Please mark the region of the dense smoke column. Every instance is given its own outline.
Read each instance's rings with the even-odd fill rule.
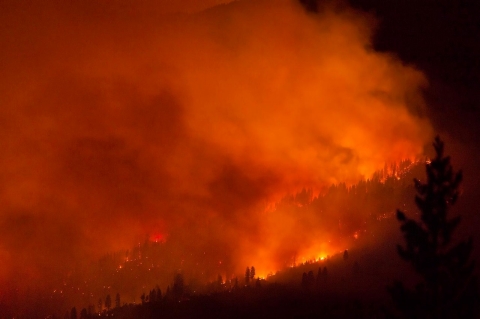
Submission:
[[[423,74],[387,54],[371,50],[372,19],[347,8],[310,13],[296,1],[263,1],[238,1],[199,12],[202,8],[162,7],[162,3],[147,2],[137,7],[127,2],[101,3],[89,1],[78,4],[31,3],[27,6],[11,2],[3,4],[0,17],[6,26],[1,32],[2,88],[0,176],[0,243],[0,281],[25,287],[29,282],[47,283],[53,274],[80,267],[110,251],[127,247],[154,232],[169,234],[177,247],[172,259],[188,254],[207,255],[210,263],[228,263],[228,273],[243,272],[244,266],[254,264],[259,275],[263,268],[276,268],[300,247],[323,247],[316,223],[322,222],[312,213],[302,220],[275,215],[268,207],[305,187],[320,190],[333,183],[355,183],[391,162],[420,155],[432,132],[428,120],[415,111],[424,108],[420,89],[427,84]],[[255,263],[261,256],[268,256],[265,266]]]

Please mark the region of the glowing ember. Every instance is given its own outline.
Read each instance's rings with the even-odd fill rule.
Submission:
[[[151,235],[149,239],[151,241],[157,243],[164,243],[166,241],[167,235],[160,233],[156,233],[152,235]]]

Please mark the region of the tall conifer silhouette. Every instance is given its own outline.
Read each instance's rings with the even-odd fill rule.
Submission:
[[[416,272],[421,276],[421,280],[416,286],[414,290],[409,290],[401,282],[397,282],[388,289],[400,314],[409,318],[475,318],[478,297],[476,277],[473,275],[474,263],[470,258],[472,247],[472,238],[456,243],[452,243],[452,234],[459,224],[460,216],[449,217],[449,210],[456,202],[459,195],[459,186],[462,180],[462,171],[454,172],[450,162],[450,157],[444,157],[444,144],[437,136],[433,145],[435,149],[436,155],[426,166],[427,183],[414,179],[416,191],[415,203],[420,212],[420,220],[409,219],[402,211],[397,211],[397,218],[400,222],[405,241],[405,246],[397,245],[398,252],[401,258],[411,264]]]

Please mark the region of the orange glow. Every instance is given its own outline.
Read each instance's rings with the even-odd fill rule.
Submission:
[[[149,239],[151,241],[157,243],[164,243],[166,240],[167,239],[167,235],[162,233],[156,233],[152,235],[151,235]]]
[[[264,278],[282,268],[303,262],[323,260],[352,245],[353,231],[369,212],[361,209],[350,218],[352,224],[338,223],[345,203],[335,202],[326,213],[309,209],[307,204],[333,184],[340,188],[368,179],[388,164],[421,157],[425,144],[431,140],[432,128],[424,113],[422,90],[428,82],[422,73],[389,54],[374,52],[371,41],[375,22],[371,17],[351,9],[326,9],[319,14],[310,14],[295,0],[223,1],[188,1],[146,1],[129,11],[115,1],[42,1],[25,8],[14,1],[0,10],[0,19],[6,27],[0,30],[0,59],[2,63],[0,124],[0,203],[0,285],[6,281],[27,286],[29,281],[48,282],[61,273],[137,243],[139,250],[145,241],[171,244],[168,266],[211,279],[220,268],[228,277],[245,272],[245,267],[254,265],[258,276]],[[130,254],[132,263],[147,257]],[[198,269],[197,261],[215,270]],[[200,13],[216,3],[226,4]],[[119,262],[129,259],[122,255]]]

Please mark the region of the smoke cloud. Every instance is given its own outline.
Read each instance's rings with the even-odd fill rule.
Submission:
[[[233,273],[261,259],[272,257],[259,272],[273,270],[296,246],[323,249],[327,235],[311,232],[317,219],[298,221],[291,215],[275,215],[274,204],[284,196],[307,187],[319,191],[333,183],[353,183],[369,177],[386,163],[422,155],[424,145],[431,140],[432,130],[428,120],[422,116],[424,107],[421,91],[428,84],[423,74],[389,54],[375,52],[370,45],[376,22],[371,17],[347,8],[325,7],[317,14],[309,13],[295,0],[225,1],[118,1],[44,2],[3,1],[0,5],[0,74],[0,260],[0,280],[21,284],[22,280],[46,281],[53,274],[116,249],[127,248],[147,234],[175,235],[183,251],[209,251],[210,256],[230,262]],[[280,243],[291,242],[288,252],[283,251]]]

